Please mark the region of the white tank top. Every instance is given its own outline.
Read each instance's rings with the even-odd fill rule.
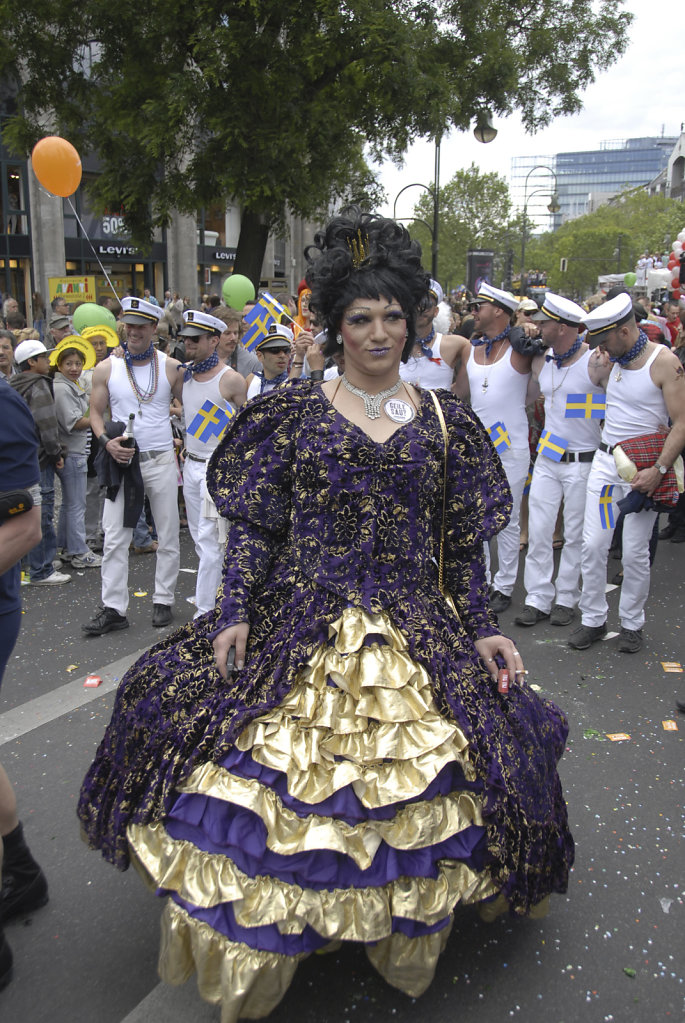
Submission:
[[[130,412],[135,414],[134,433],[139,449],[143,451],[172,449],[173,443],[170,415],[171,388],[167,377],[166,366],[167,356],[156,350],[156,357],[158,361],[158,378],[157,389],[149,402],[139,402],[128,376],[126,364],[124,358],[110,357],[111,368],[108,386],[112,421],[127,423]],[[145,391],[149,389],[153,376],[151,362],[141,367],[134,367],[133,372],[138,387]]]
[[[596,418],[582,418],[566,414],[575,409],[566,407],[581,404],[580,396],[589,394],[596,395],[598,404],[604,403],[605,391],[591,382],[588,372],[590,354],[589,350],[582,354],[580,358],[569,366],[558,369],[554,362],[545,362],[539,376],[539,386],[545,400],[545,429],[567,441],[569,451],[588,451],[596,449],[600,440],[603,415]],[[569,395],[577,396],[569,403]]]
[[[400,379],[408,383],[416,384],[425,389],[434,389],[439,388],[450,389],[453,379],[454,372],[453,368],[444,362],[441,356],[441,342],[443,335],[437,332],[434,339],[432,347],[432,358],[430,359],[423,355],[418,357],[411,356],[406,363],[400,363],[399,370]]]
[[[193,421],[202,405],[208,400],[219,408],[231,410],[232,406],[223,397],[220,390],[220,380],[229,368],[224,365],[218,374],[209,380],[199,381],[194,378],[183,383],[183,404],[186,427],[185,447],[187,451],[198,457],[208,458],[219,444],[219,434],[208,431],[203,431],[203,436],[207,439],[201,439],[188,432],[188,427]]]
[[[614,365],[610,375],[606,390],[606,416],[602,439],[606,444],[612,446],[630,438],[651,434],[667,427],[669,417],[662,391],[652,380],[649,368],[662,350],[662,346],[657,346],[641,369],[631,370]]]
[[[510,345],[502,357],[492,364],[485,366],[478,364],[474,359],[475,352],[472,346],[467,358],[466,369],[469,381],[471,406],[487,430],[499,422],[504,423],[512,449],[528,448],[528,421],[525,408],[526,395],[530,373],[521,374],[512,365],[511,360],[512,350]]]

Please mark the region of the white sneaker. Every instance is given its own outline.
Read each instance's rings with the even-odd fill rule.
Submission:
[[[51,585],[67,583],[71,580],[71,576],[68,574],[54,571],[51,575],[43,579],[37,580],[30,580],[32,585]]]
[[[71,559],[71,567],[75,569],[82,569],[96,567],[100,567],[102,563],[102,557],[91,551],[88,552],[78,555],[74,555]]]

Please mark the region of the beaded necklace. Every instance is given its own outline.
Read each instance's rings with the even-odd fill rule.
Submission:
[[[153,347],[152,360],[150,364],[148,381],[146,386],[141,388],[136,381],[132,366],[126,359],[126,370],[129,382],[133,390],[138,402],[138,416],[142,417],[142,405],[151,401],[158,388],[159,376],[158,353]]]

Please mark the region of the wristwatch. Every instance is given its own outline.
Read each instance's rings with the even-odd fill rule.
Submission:
[[[662,464],[657,461],[654,466],[654,467],[658,469],[659,473],[663,476],[668,472],[668,467]]]

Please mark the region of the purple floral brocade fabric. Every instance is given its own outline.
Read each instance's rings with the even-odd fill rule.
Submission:
[[[507,482],[489,438],[471,410],[448,392],[438,391],[449,434],[445,577],[459,614],[455,616],[438,589],[437,562],[442,511],[443,439],[431,397],[424,394],[416,417],[380,445],[335,410],[317,385],[300,381],[253,400],[236,416],[208,468],[209,491],[229,525],[224,577],[215,611],[186,625],[145,654],[122,679],[110,724],[82,787],[79,815],[88,841],[121,869],[128,865],[126,825],[162,819],[176,798],[175,785],[203,761],[221,762],[248,721],[280,704],[317,645],[328,641],[328,627],[349,605],[386,613],[406,637],[410,655],[429,672],[439,710],[456,721],[470,743],[470,756],[481,781],[490,868],[516,911],[523,912],[552,891],[564,891],[574,851],[556,765],[563,751],[568,728],[563,714],[524,685],[513,685],[508,696],[500,695],[479,659],[472,640],[499,632],[489,608],[482,545],[505,525],[511,508]],[[247,620],[251,627],[246,667],[225,684],[214,667],[211,639],[222,627]]]

